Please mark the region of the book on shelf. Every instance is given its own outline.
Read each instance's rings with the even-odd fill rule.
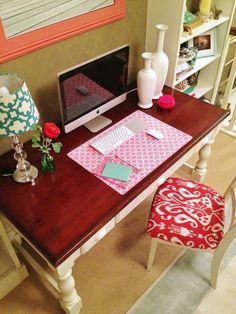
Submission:
[[[187,94],[193,96],[194,96],[194,88],[196,88],[188,84],[187,85],[183,90],[180,89],[175,87],[176,89],[177,90],[185,94]]]

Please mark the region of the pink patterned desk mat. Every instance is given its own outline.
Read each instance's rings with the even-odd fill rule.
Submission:
[[[153,117],[138,110],[117,123],[97,136],[68,153],[68,156],[87,170],[97,176],[98,178],[121,194],[125,194],[127,192],[150,173],[193,138],[191,136]],[[163,140],[158,140],[147,134],[145,129],[132,137],[110,153],[108,156],[104,156],[91,147],[90,143],[99,138],[112,131],[113,129],[134,117],[138,117],[148,124],[148,129],[154,128],[160,131],[164,136]],[[123,164],[128,164],[135,168],[128,181],[126,184],[117,182],[117,180],[107,179],[99,175],[102,172],[101,165],[105,165],[107,160]]]

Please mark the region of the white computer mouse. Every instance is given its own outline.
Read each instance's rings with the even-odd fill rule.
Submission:
[[[156,138],[157,139],[162,139],[164,136],[161,132],[156,129],[148,129],[146,132],[147,134],[152,136]]]

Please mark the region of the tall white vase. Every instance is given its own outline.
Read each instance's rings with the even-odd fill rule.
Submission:
[[[156,84],[154,96],[154,99],[158,99],[159,97],[163,95],[162,92],[166,79],[169,65],[169,61],[167,55],[164,53],[163,48],[164,42],[165,32],[168,28],[168,26],[163,24],[160,24],[156,25],[156,29],[160,32],[159,33],[157,40],[157,49],[155,53],[154,52],[154,57],[152,61],[152,68],[155,72],[156,74]]]
[[[153,104],[152,100],[154,96],[154,93],[156,85],[156,75],[155,71],[151,68],[151,63],[154,56],[154,54],[149,52],[145,52],[141,55],[144,60],[144,68],[138,72],[137,79],[137,88],[138,96],[139,100],[138,105],[140,108],[145,109],[151,108]]]

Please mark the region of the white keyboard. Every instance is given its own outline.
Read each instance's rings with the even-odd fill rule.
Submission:
[[[116,128],[112,131],[101,137],[90,144],[91,146],[99,152],[104,155],[107,155],[113,150],[119,146],[135,134],[137,134],[125,126],[123,125]]]

